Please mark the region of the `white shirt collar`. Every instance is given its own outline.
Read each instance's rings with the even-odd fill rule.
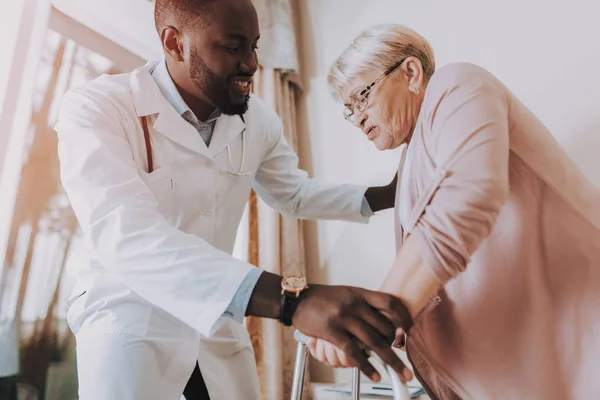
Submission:
[[[166,63],[164,59],[159,62],[151,73],[162,94],[165,98],[174,108],[180,115],[189,117],[197,124],[201,123],[186,103],[179,92],[168,71]],[[210,123],[217,119],[222,114],[217,108],[208,118],[204,123]]]

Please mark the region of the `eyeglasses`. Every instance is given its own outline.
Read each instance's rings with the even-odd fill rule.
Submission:
[[[365,111],[369,103],[368,96],[371,91],[372,91],[373,87],[391,73],[403,63],[407,59],[405,58],[395,64],[387,70],[373,82],[357,94],[355,95],[351,95],[349,101],[344,110],[344,117],[346,120],[350,120],[354,114],[356,109],[360,112]]]

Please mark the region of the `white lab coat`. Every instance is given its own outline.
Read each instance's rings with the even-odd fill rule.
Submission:
[[[257,373],[249,336],[243,325],[222,316],[245,276],[254,267],[231,256],[237,229],[251,188],[269,205],[280,212],[299,218],[324,218],[366,222],[360,211],[365,188],[352,185],[327,185],[310,179],[297,166],[297,157],[284,139],[281,122],[275,112],[253,95],[243,121],[239,116],[222,116],[217,120],[210,146],[206,146],[198,133],[162,96],[150,73],[153,63],[128,74],[102,77],[65,95],[57,124],[62,181],[85,237],[90,257],[89,264],[80,266],[76,285],[69,301],[68,322],[77,339],[81,399],[175,399],[179,397],[197,359],[213,400],[259,398]],[[139,119],[148,115],[154,154],[154,171],[148,174],[143,132]],[[245,141],[244,164],[241,168],[243,137]],[[137,381],[145,388],[131,389]],[[243,176],[228,174],[241,169]]]

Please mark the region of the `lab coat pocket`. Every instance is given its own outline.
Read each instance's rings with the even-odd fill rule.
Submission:
[[[247,198],[251,190],[255,175],[254,172],[248,171],[241,175],[234,174],[228,169],[223,169],[219,171],[217,183],[217,194],[221,199],[232,198],[239,198],[243,197]]]
[[[172,221],[175,186],[174,188],[175,183],[171,169],[168,167],[161,167],[150,173],[141,172],[141,175],[146,184],[152,192],[158,204],[158,210],[167,220]]]
[[[87,294],[87,290],[74,290],[74,293],[68,298],[66,302],[67,312],[67,323],[69,327],[74,334],[77,334],[81,326],[82,322],[82,316],[84,309],[83,300],[82,298]]]
[[[221,327],[209,338],[201,338],[201,347],[212,354],[220,358],[226,358],[252,346],[250,337],[248,332],[244,326],[228,318],[226,318]]]
[[[79,293],[73,295],[68,298],[66,302],[67,308],[68,310],[73,304],[73,303],[83,296],[87,293],[87,290],[84,290]]]

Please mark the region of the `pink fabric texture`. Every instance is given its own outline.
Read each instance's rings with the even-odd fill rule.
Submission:
[[[410,357],[419,361],[416,367],[436,397],[443,399],[592,399],[600,395],[600,191],[588,181],[566,154],[547,129],[511,92],[490,73],[472,64],[460,63],[445,66],[436,72],[429,83],[411,144],[413,155],[407,191],[398,194],[397,202],[409,202],[410,214],[403,225],[399,220],[397,211],[396,234],[399,248],[407,235],[412,235],[426,264],[444,286],[428,308],[420,314],[408,338]]]

